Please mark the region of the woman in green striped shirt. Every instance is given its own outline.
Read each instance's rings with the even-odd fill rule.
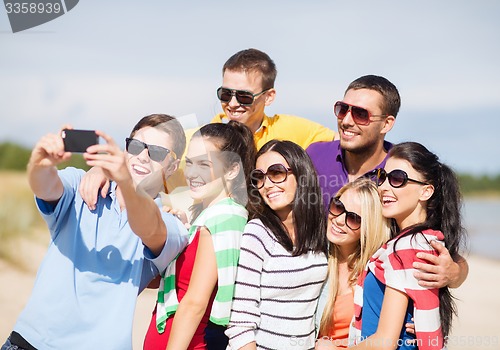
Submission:
[[[161,279],[157,304],[145,340],[144,349],[211,349],[210,343],[215,339],[227,341],[223,333],[229,319],[241,238],[249,214],[245,208],[248,200],[247,189],[247,179],[254,163],[256,150],[253,141],[253,136],[247,127],[237,122],[231,122],[227,124],[207,124],[193,135],[187,151],[185,174],[191,196],[195,202],[191,208],[192,218],[189,243],[187,247],[168,267]]]

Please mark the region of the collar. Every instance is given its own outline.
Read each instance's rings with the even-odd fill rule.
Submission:
[[[265,114],[264,115],[262,122],[260,126],[255,132],[254,134],[258,134],[256,133],[265,131],[265,129],[269,127],[271,120],[272,119]]]
[[[335,159],[336,161],[341,163],[346,172],[348,171],[345,167],[344,152],[341,148],[340,145],[340,141],[335,141],[333,142],[338,142],[337,146],[335,150],[336,154],[335,155]],[[393,144],[385,140],[384,141],[383,146],[386,152],[388,153],[388,151],[392,148]],[[387,154],[386,156],[378,166],[374,169],[368,172],[367,174],[371,173],[374,170],[378,168],[383,168],[385,165],[387,158]]]

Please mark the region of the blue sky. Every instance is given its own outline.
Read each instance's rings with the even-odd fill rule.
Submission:
[[[402,96],[402,106],[396,125],[386,139],[395,142],[414,140],[424,144],[460,172],[500,174],[500,63],[500,2],[495,0],[429,0],[411,1],[389,0],[369,1],[254,1],[245,3],[230,1],[111,1],[81,0],[75,8],[63,16],[38,27],[12,34],[5,9],[0,11],[0,141],[15,141],[30,147],[45,133],[56,131],[68,121],[76,128],[102,129],[121,141],[140,117],[152,113],[167,113],[179,116],[195,113],[201,123],[208,122],[221,108],[214,92],[221,82],[221,68],[226,59],[241,49],[255,47],[268,53],[278,66],[277,99],[267,112],[300,115],[336,129],[332,106],[353,79],[366,74],[383,75],[396,84]]]

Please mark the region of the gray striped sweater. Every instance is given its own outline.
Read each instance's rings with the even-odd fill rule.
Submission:
[[[237,272],[235,289],[229,325],[226,334],[229,338],[229,349],[237,349],[253,341],[257,342],[257,349],[314,349],[315,337],[315,326],[314,317],[321,288],[327,274],[327,259],[324,254],[311,252],[300,256],[292,256],[284,247],[280,245],[273,234],[263,224],[258,218],[247,222],[241,242],[241,249]]]

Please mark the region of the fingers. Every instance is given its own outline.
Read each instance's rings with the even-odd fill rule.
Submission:
[[[93,178],[91,174],[87,173],[82,179],[79,187],[79,191],[80,195],[90,210],[95,210],[97,201],[97,190],[93,187],[91,178]]]
[[[171,212],[173,209],[172,207],[168,206],[163,206],[162,209],[164,212],[171,213]]]
[[[442,283],[429,281],[421,280],[419,280],[418,283],[420,286],[432,289],[433,288],[441,288],[439,287],[443,284]]]
[[[428,263],[436,265],[439,261],[439,257],[433,254],[421,252],[418,252],[416,255],[417,258],[425,261]]]
[[[102,187],[101,192],[101,196],[102,198],[106,198],[108,192],[110,188],[110,183],[109,181],[105,181],[104,185]]]
[[[440,255],[444,254],[449,255],[449,252],[447,248],[441,243],[436,240],[433,240],[430,242],[432,246],[438,253]]]
[[[32,152],[31,160],[32,164],[37,164],[45,166],[49,166],[56,165],[70,158],[72,154],[64,151],[64,146],[62,138],[59,134],[47,134],[40,139],[35,146]]]

